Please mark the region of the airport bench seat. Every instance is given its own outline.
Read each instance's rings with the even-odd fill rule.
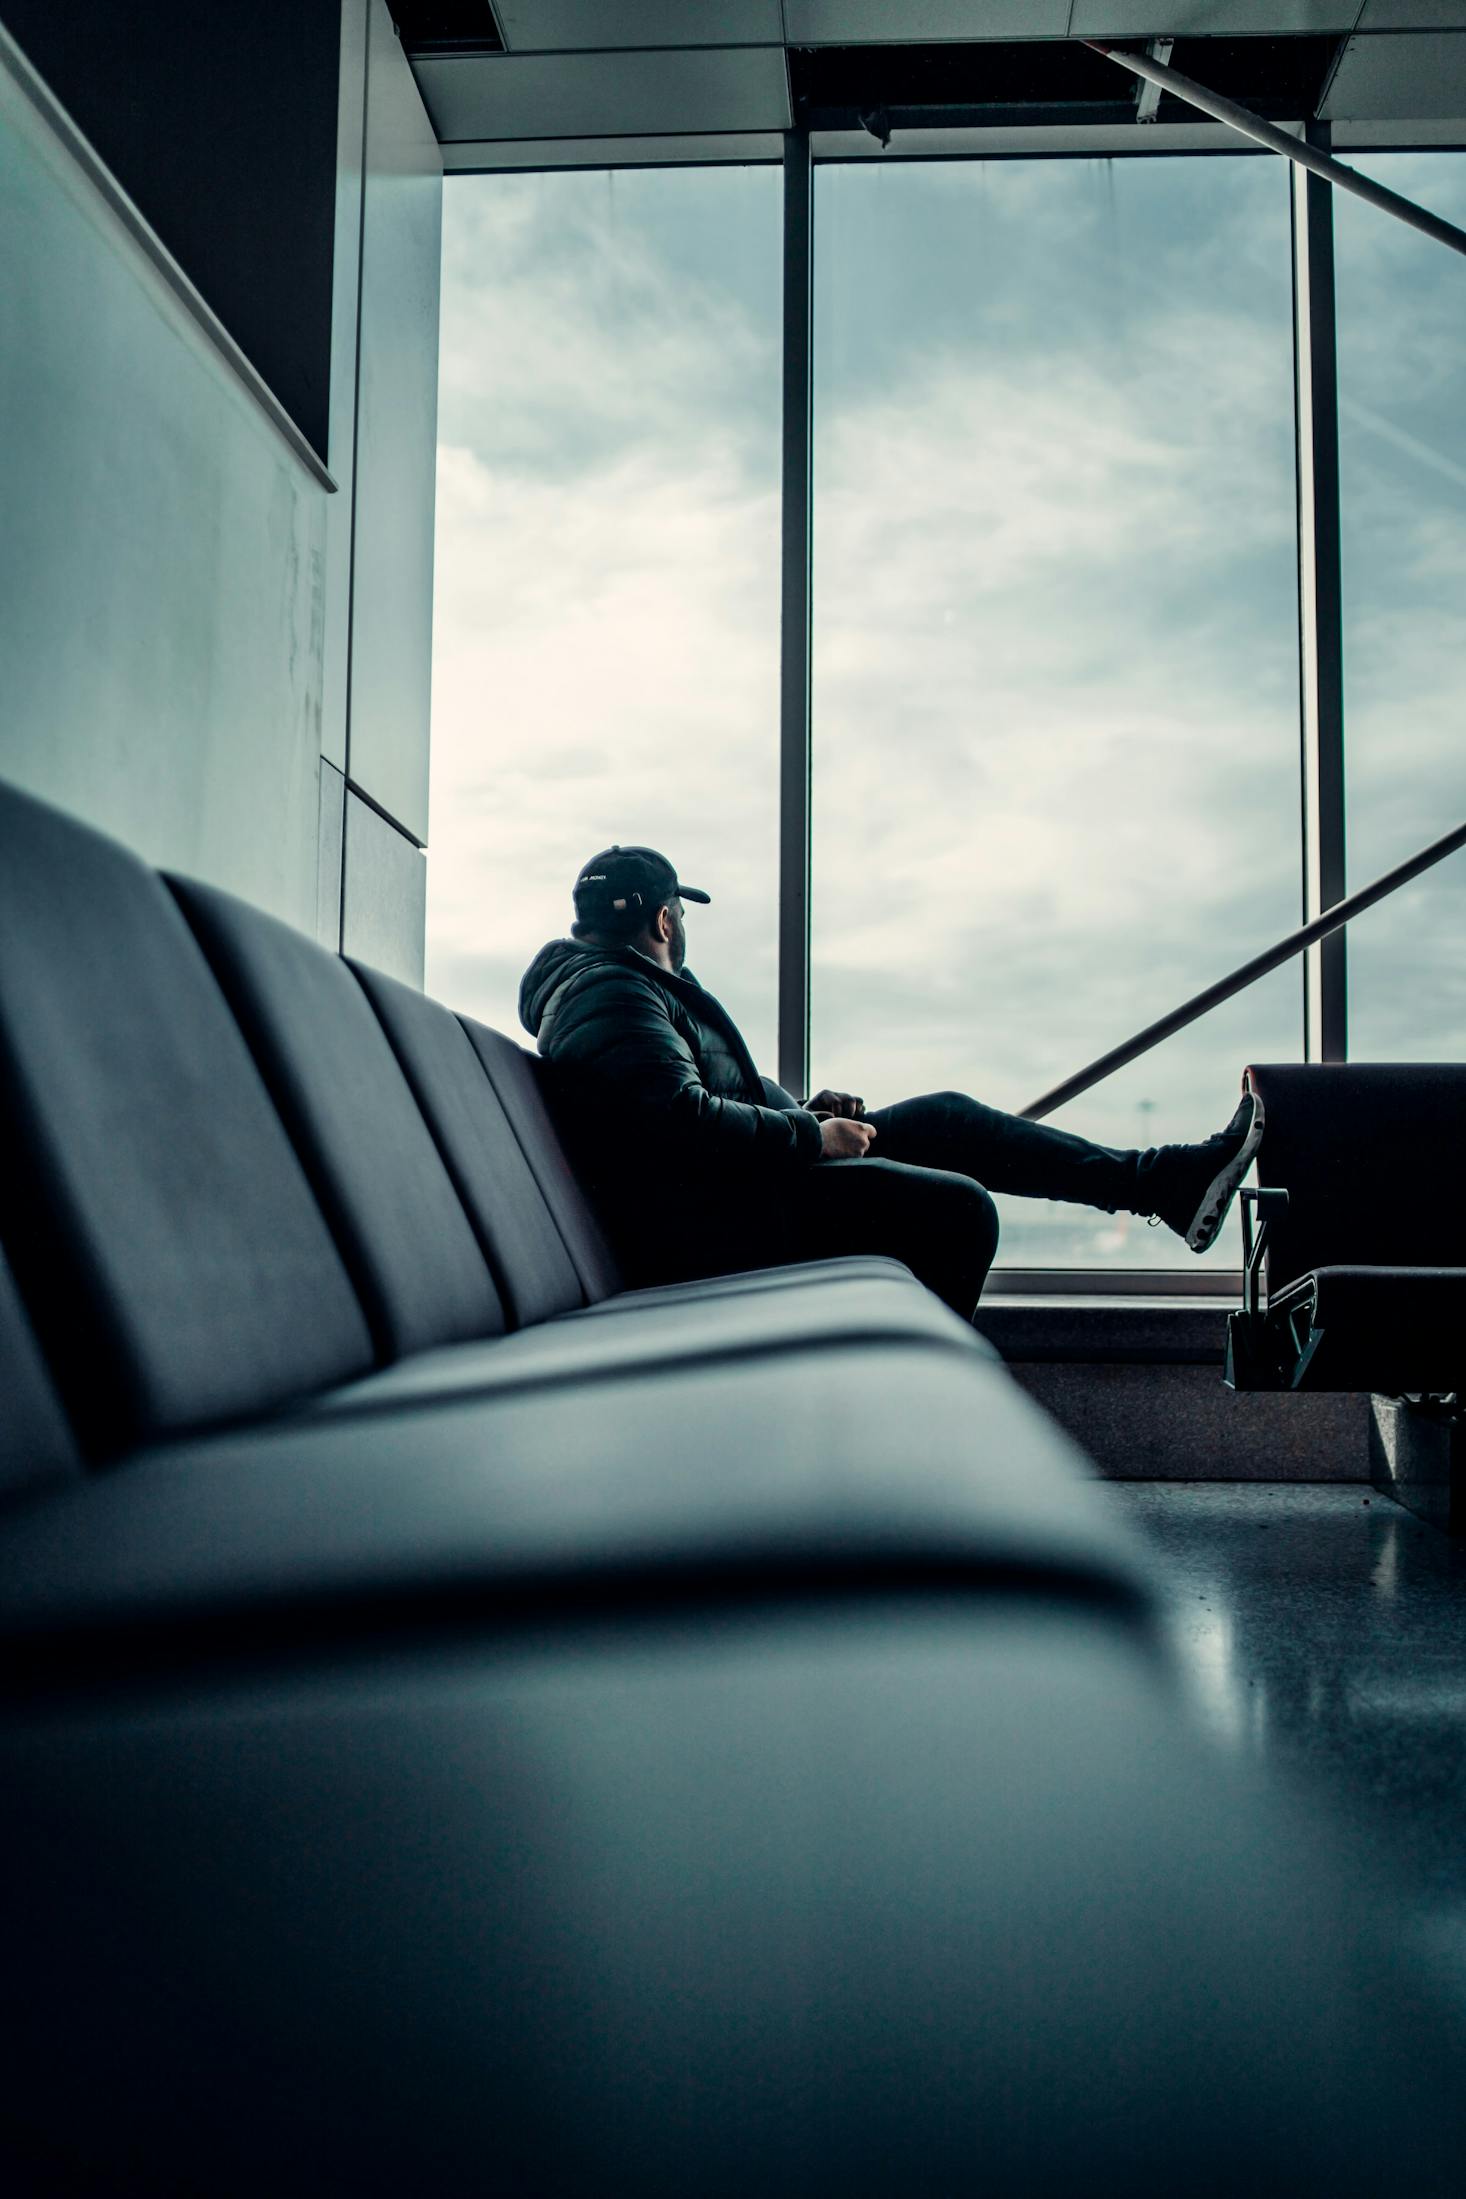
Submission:
[[[1220,1763],[1194,1734],[1157,1625],[1150,1562],[1097,1501],[1080,1459],[971,1332],[892,1261],[873,1256],[627,1292],[555,1135],[531,1060],[509,1042],[210,889],[162,879],[101,835],[0,788],[0,1124],[12,1162],[0,1192],[0,1672],[0,1905],[13,2023],[0,2088],[0,2170],[10,2188],[263,2189],[719,2193],[983,2188],[1008,2193],[1241,2189],[1283,2158],[1300,2187],[1372,2194],[1410,2144],[1418,2191],[1452,2190],[1461,2134],[1447,2108],[1452,2022],[1371,1930],[1316,1830]],[[1375,2040],[1368,2093],[1355,2080],[1365,2026]]]
[[[938,1359],[915,1338],[903,1346],[780,1353],[756,1371],[739,1362],[634,1368],[618,1379],[289,1420],[136,1453],[119,1469],[13,1507],[0,1582],[0,1641],[15,1650],[120,1655],[129,1641],[197,1648],[213,1632],[269,1638],[300,1626],[377,1623],[391,1613],[453,1621],[616,1601],[654,1608],[668,1599],[820,1599],[849,1594],[1000,1589],[1109,1611],[1143,1641],[1151,1633],[1152,1579],[1130,1537],[1086,1500],[1082,1462],[996,1364]]]
[[[1161,1668],[1111,1610],[1020,1593],[921,1590],[621,1601],[425,1633],[401,1626],[258,1658],[199,1656],[184,1673],[130,1668],[10,1710],[0,1725],[0,1910],[14,2023],[0,2087],[0,2152],[49,2139],[80,2189],[188,2190],[245,2199],[264,2191],[630,2193],[662,2199],[983,2191],[1009,2199],[1295,2190],[1373,2199],[1397,2180],[1423,2199],[1459,2189],[1458,2023],[1372,1932],[1322,1833],[1191,1731]]]
[[[669,1520],[747,1484],[756,1464],[796,1486],[857,1490],[890,1479],[895,1519],[933,1502],[932,1547],[950,1524],[942,1489],[954,1448],[973,1493],[981,1486],[998,1570],[1026,1538],[1030,1563],[1070,1577],[1085,1570],[1114,1587],[1120,1542],[1086,1506],[1081,1464],[1006,1383],[987,1346],[896,1263],[875,1256],[629,1293],[569,1171],[526,1055],[498,1035],[337,956],[227,894],[157,876],[113,843],[12,793],[0,802],[9,921],[0,953],[0,1023],[10,1067],[7,1132],[28,1165],[13,1176],[4,1221],[34,1392],[57,1391],[49,1419],[64,1476],[68,1423],[91,1472],[16,1523],[20,1587],[95,1627],[106,1605],[88,1549],[139,1544],[112,1577],[134,1626],[150,1593],[199,1617],[210,1599],[271,1602],[271,1577],[310,1582],[320,1541],[323,1602],[348,1594],[342,1571],[359,1564],[366,1595],[396,1570],[411,1582],[414,1507],[440,1556],[458,1506],[461,1570],[493,1587],[495,1475],[508,1493],[538,1449],[547,1479],[580,1452],[611,1505],[622,1473],[631,1510],[647,1464],[662,1476]],[[803,1514],[813,1573],[842,1540],[842,1498],[832,1492],[819,1522]],[[371,1457],[374,1495],[351,1512],[349,1460]],[[348,1516],[336,1529],[312,1482],[321,1472]],[[775,1534],[750,1488],[750,1547]],[[969,1518],[960,1565],[982,1570]],[[391,1458],[403,1487],[395,1508],[383,1494]],[[1056,1505],[1043,1480],[1056,1471],[1069,1496]],[[1132,1603],[1145,1601],[1132,1552]]]
[[[752,1466],[869,1487],[884,1474],[908,1511],[946,1474],[954,1444],[985,1500],[1000,1563],[1026,1532],[1034,1562],[1073,1574],[1087,1536],[1096,1580],[1115,1579],[1117,1542],[1086,1504],[1082,1465],[1009,1388],[986,1345],[895,1262],[875,1256],[629,1292],[568,1167],[527,1055],[504,1038],[375,973],[360,970],[228,894],[158,876],[114,843],[12,791],[0,795],[0,1038],[7,1059],[6,1135],[25,1165],[9,1175],[3,1223],[29,1391],[51,1433],[51,1469],[78,1485],[55,1499],[57,1549],[115,1533],[133,1505],[141,1522],[165,1479],[180,1528],[173,1557],[135,1566],[132,1621],[147,1578],[199,1610],[207,1596],[182,1553],[233,1548],[224,1515],[238,1505],[238,1550],[213,1568],[217,1592],[269,1574],[259,1537],[273,1497],[227,1496],[223,1460],[282,1487],[295,1462],[301,1509],[284,1534],[326,1535],[325,1506],[307,1495],[314,1461],[398,1457],[406,1512],[430,1456],[439,1492],[481,1458],[486,1484],[542,1448],[550,1466],[581,1443],[608,1491],[644,1457],[666,1477],[669,1516],[678,1516],[677,1477],[738,1488]],[[383,1576],[404,1509],[379,1526],[364,1505],[357,1548],[365,1579]],[[488,1496],[463,1510],[464,1568],[492,1571]],[[810,1547],[839,1546],[839,1502],[833,1498]],[[1065,1504],[1041,1494],[1046,1470],[1070,1490]],[[23,1531],[45,1538],[39,1492]],[[202,1494],[183,1496],[191,1459]],[[948,1516],[934,1495],[934,1540]]]
[[[1227,1380],[1236,1388],[1371,1390],[1387,1394],[1459,1391],[1466,1368],[1466,1065],[1451,1064],[1293,1064],[1250,1067],[1246,1078],[1265,1106],[1265,1131],[1259,1159],[1260,1193],[1251,1194],[1259,1213],[1245,1304],[1229,1321]]]
[[[173,897],[156,875],[109,841],[11,792],[1,798],[0,1038],[6,1057],[5,1126],[12,1154],[0,1227],[26,1306],[84,1456],[97,1464],[181,1434],[316,1404],[325,1394],[426,1354],[466,1347],[487,1367],[491,1339],[536,1355],[546,1381],[573,1375],[577,1334],[594,1364],[675,1352],[678,1316],[708,1290],[728,1311],[728,1349],[788,1348],[790,1308],[804,1306],[802,1340],[842,1328],[845,1291],[862,1293],[864,1333],[928,1331],[936,1349],[981,1354],[975,1339],[891,1260],[821,1263],[809,1270],[627,1294],[612,1329],[604,1313],[620,1299],[613,1260],[567,1170],[520,1050],[417,995],[397,1007],[436,1057],[437,1132],[424,1115],[360,979],[340,959],[246,906],[212,897],[244,943],[261,1013],[241,1028]],[[516,1125],[483,1064],[491,1040],[496,1073],[518,1081]],[[529,1339],[551,1322],[561,1331],[552,1352]],[[572,1322],[597,1304],[598,1322]]]

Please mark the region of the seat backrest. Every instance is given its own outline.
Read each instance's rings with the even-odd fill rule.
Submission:
[[[100,1457],[147,1439],[279,1406],[293,1398],[367,1371],[372,1356],[365,1320],[317,1203],[237,1025],[181,914],[154,871],[117,843],[12,788],[0,786],[0,1133],[8,1163],[0,1173],[0,1226],[22,1295],[84,1451]]]
[[[351,966],[386,1033],[489,1262],[512,1324],[523,1327],[586,1304],[587,1294],[544,1193],[482,1063],[461,1022],[449,1010],[413,988],[354,961]]]
[[[0,1253],[0,1496],[74,1475],[81,1466],[76,1445],[8,1265]]]
[[[1266,1120],[1257,1166],[1262,1185],[1288,1189],[1289,1208],[1271,1224],[1267,1268],[1269,1290],[1323,1266],[1456,1267],[1466,1262],[1466,1064],[1265,1064],[1247,1069],[1247,1080],[1262,1100]]]
[[[624,1288],[624,1280],[614,1253],[577,1178],[550,1113],[540,1081],[541,1063],[499,1032],[468,1017],[459,1018],[513,1128],[580,1279],[588,1303],[597,1303]]]
[[[234,1012],[329,1222],[369,1321],[379,1354],[388,1361],[431,1346],[503,1333],[506,1318],[488,1264],[388,1039],[355,977],[342,960],[290,926],[221,890],[178,878],[169,883]]]

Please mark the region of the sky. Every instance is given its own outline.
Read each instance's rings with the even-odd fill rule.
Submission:
[[[1466,409],[1461,368],[1466,356],[1466,261],[1345,196],[1337,206],[1347,796],[1350,880],[1361,884],[1466,818]],[[1466,1059],[1466,856],[1458,854],[1351,928],[1351,1054],[1363,1059]],[[1358,161],[1369,174],[1466,228],[1466,154],[1424,154]]]
[[[861,164],[816,175],[813,1075],[879,1101],[955,1085],[1015,1108],[1299,921],[1296,604],[1287,174],[1274,159]],[[715,899],[691,915],[689,959],[774,1069],[779,503],[779,174],[751,169],[450,179],[446,194],[427,982],[438,995],[513,1031],[518,974],[542,940],[568,927],[570,881],[587,855],[616,840],[651,842]],[[1466,323],[1466,267],[1347,200],[1339,235],[1352,870],[1361,879],[1466,812],[1461,733],[1466,456],[1456,375]],[[1277,975],[1064,1111],[1061,1124],[1122,1145],[1204,1135],[1229,1115],[1245,1060],[1299,1058],[1297,969]],[[1460,878],[1443,873],[1413,911],[1381,912],[1354,966],[1361,1049],[1466,1055]],[[1151,1266],[1188,1255],[1133,1220],[1005,1201],[1006,1258]],[[1466,219],[1462,156],[1418,156],[1385,178]],[[1430,972],[1428,1028],[1413,977]]]

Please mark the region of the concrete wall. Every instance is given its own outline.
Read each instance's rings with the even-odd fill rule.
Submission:
[[[0,774],[123,839],[152,861],[223,885],[331,942],[345,944],[420,982],[422,957],[421,841],[425,836],[438,276],[438,155],[383,0],[343,0],[338,68],[312,112],[334,177],[326,457],[337,492],[321,477],[319,432],[293,441],[242,359],[169,261],[18,48],[0,34]],[[348,789],[355,771],[373,823],[349,826]],[[370,728],[352,742],[352,696],[371,698]],[[157,129],[169,128],[165,87],[158,88]]]
[[[6,777],[126,840],[149,858],[220,882],[299,924],[315,925],[325,491],[253,398],[70,149],[6,68],[0,67],[0,706],[0,768]]]
[[[352,783],[421,843],[427,838],[434,502],[436,456],[442,173],[440,152],[383,0],[372,0],[367,87],[365,189],[360,304],[360,368],[357,391],[352,701],[348,769]]]
[[[1012,1374],[1078,1443],[1104,1477],[1122,1480],[1302,1482],[1370,1481],[1370,1399],[1366,1393],[1232,1393],[1223,1385],[1220,1365],[1009,1362]]]
[[[341,903],[343,948],[411,982],[422,983],[426,888],[423,848],[427,835],[442,168],[439,148],[383,0],[371,0],[367,12],[361,240],[353,456],[353,539],[344,886]]]
[[[184,0],[0,0],[0,19],[53,93],[319,453],[326,451],[336,153],[331,124],[339,67],[341,0],[256,0],[228,9]]]

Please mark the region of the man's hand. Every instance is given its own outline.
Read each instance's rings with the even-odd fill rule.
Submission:
[[[820,1125],[823,1158],[840,1160],[864,1157],[868,1147],[877,1134],[870,1124],[835,1115],[822,1120]]]
[[[865,1106],[863,1099],[854,1095],[825,1089],[819,1092],[806,1102],[807,1110],[813,1113],[850,1119],[856,1119],[864,1116]]]

